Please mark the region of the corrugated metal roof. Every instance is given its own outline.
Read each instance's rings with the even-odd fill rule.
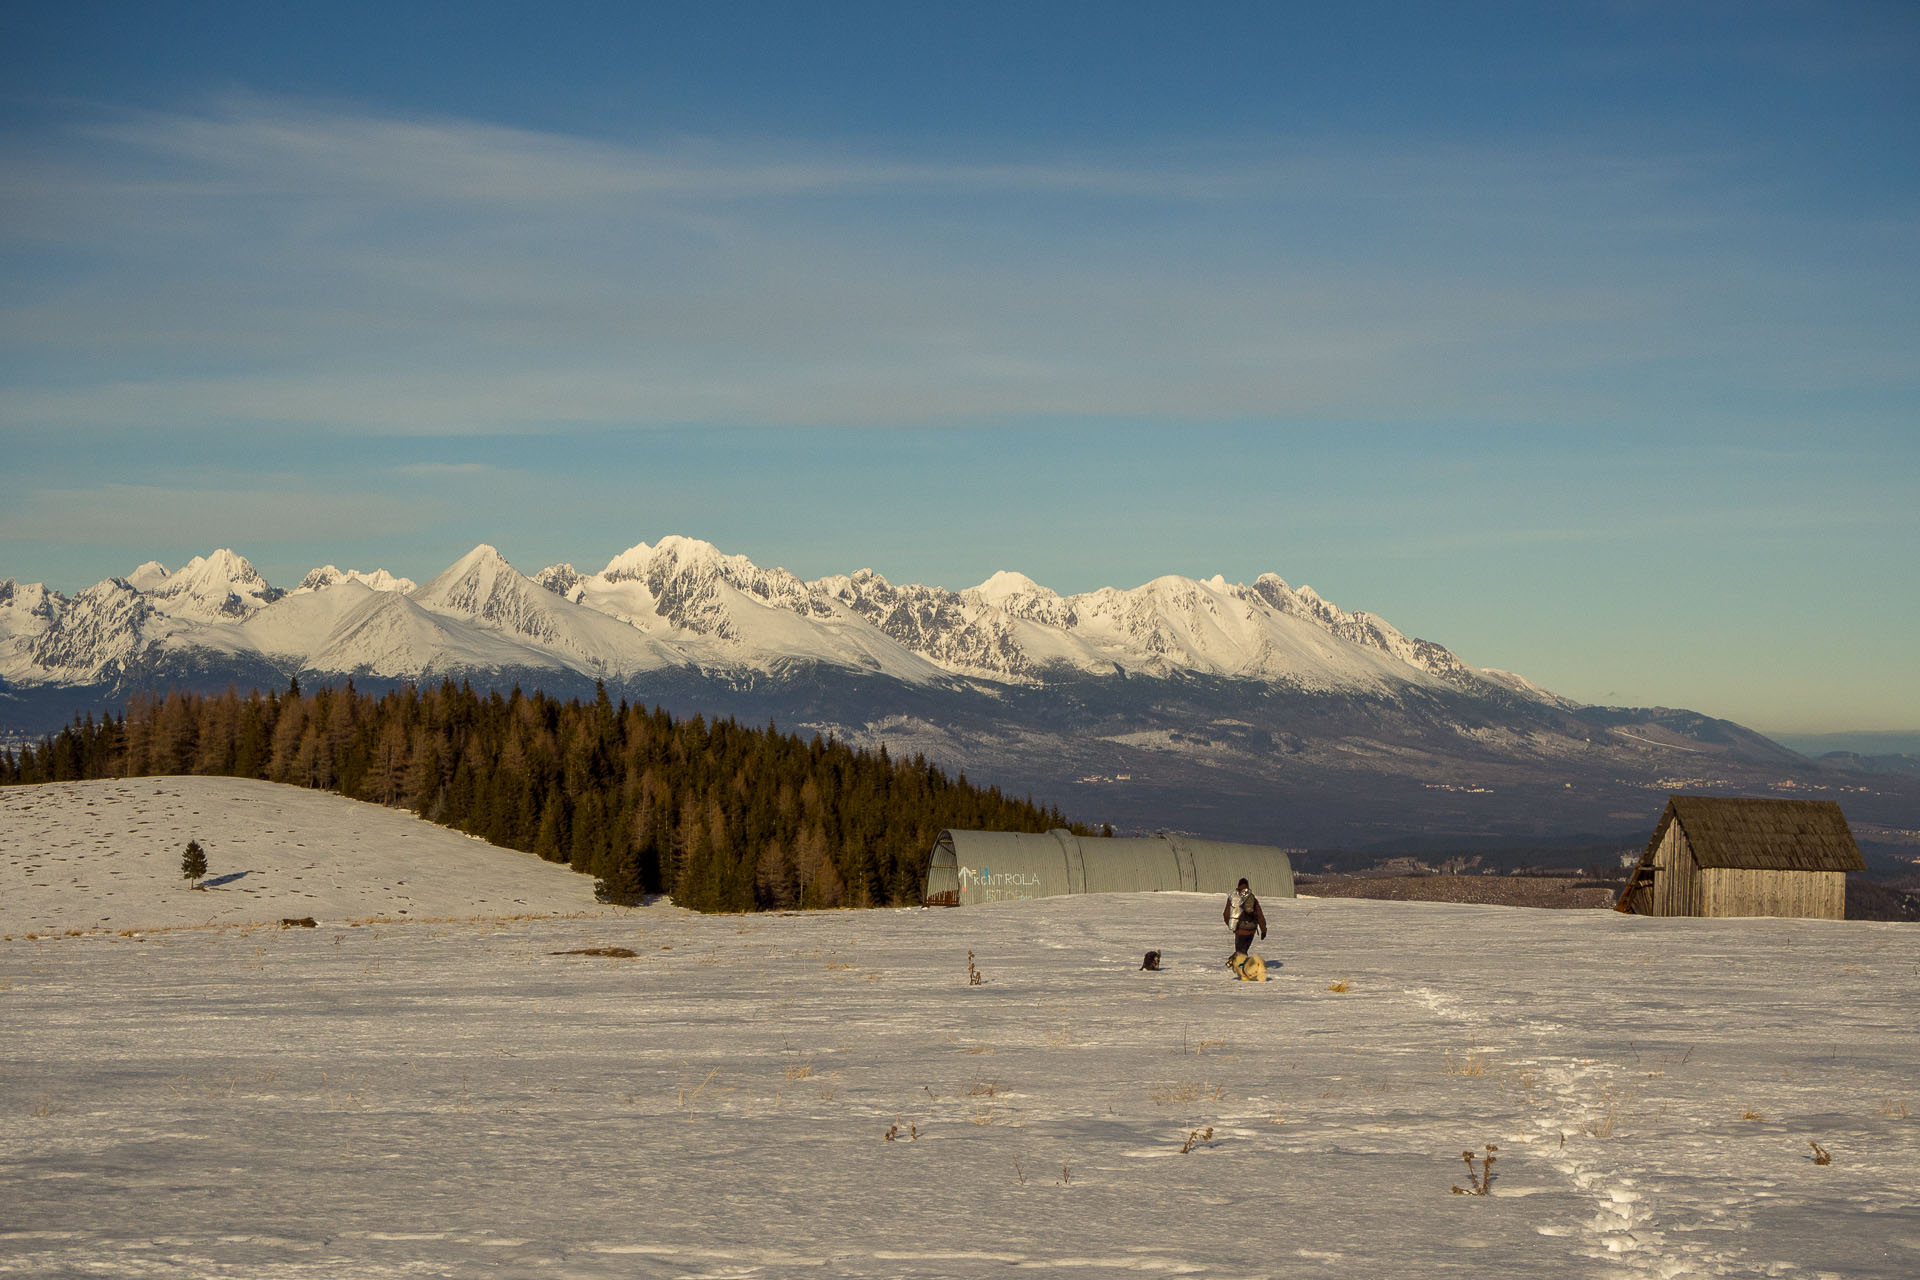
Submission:
[[[1696,863],[1704,868],[1816,871],[1863,871],[1867,868],[1839,805],[1831,801],[1672,795],[1648,847],[1655,850],[1670,824],[1678,820]]]

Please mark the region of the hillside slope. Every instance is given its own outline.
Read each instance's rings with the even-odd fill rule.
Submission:
[[[563,914],[596,910],[593,881],[564,867],[440,828],[401,811],[304,789],[233,778],[144,777],[131,779],[0,788],[0,935],[275,923],[284,918],[313,917],[335,923],[367,917],[414,918]],[[208,888],[195,891],[181,875],[181,855],[188,840],[197,840],[209,857]]]

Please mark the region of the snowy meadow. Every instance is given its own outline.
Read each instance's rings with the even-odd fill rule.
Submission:
[[[1910,1277],[1920,1272],[1920,928],[1858,922],[1657,920],[1594,912],[1304,898],[1268,901],[1270,983],[1234,982],[1217,899],[1181,894],[1094,896],[948,910],[843,911],[745,917],[595,906],[588,878],[354,801],[227,779],[141,779],[0,791],[0,1274],[47,1276],[967,1276],[1055,1268],[1086,1275]],[[213,887],[188,889],[178,859],[189,835],[207,847]]]

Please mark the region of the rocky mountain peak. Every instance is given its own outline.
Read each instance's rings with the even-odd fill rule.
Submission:
[[[322,590],[348,582],[357,583],[376,591],[405,593],[415,590],[417,586],[411,579],[394,575],[381,568],[367,573],[355,569],[341,570],[330,563],[310,571],[290,594],[298,594]]]
[[[11,577],[0,582],[0,610],[12,610],[22,615],[51,617],[58,597],[47,589],[43,583],[21,583]]]
[[[158,588],[169,576],[169,571],[158,561],[150,560],[141,564],[123,579],[134,589],[143,592],[151,592]]]
[[[173,616],[202,621],[238,620],[280,599],[286,593],[272,586],[246,558],[228,549],[219,549],[204,557],[196,556],[176,572],[162,576],[152,587],[142,587],[133,579],[127,580],[129,588],[145,595],[156,610]],[[141,581],[151,581],[146,571],[160,567],[150,562],[134,572]]]
[[[586,577],[569,563],[564,562],[544,568],[534,576],[534,581],[543,588],[563,598],[577,602],[580,598],[580,588]]]
[[[806,583],[784,568],[766,569],[699,539],[673,536],[632,545],[592,575],[563,562],[526,578],[493,545],[481,543],[422,587],[387,573],[322,567],[308,574],[297,593],[305,598],[349,582],[406,602],[406,609],[373,611],[375,600],[268,612],[280,595],[244,558],[226,549],[195,559],[173,574],[154,562],[65,603],[49,595],[27,611],[25,590],[15,585],[0,644],[0,677],[50,679],[30,647],[66,671],[117,648],[206,645],[226,652],[267,645],[274,654],[322,654],[346,671],[377,670],[403,649],[412,654],[405,669],[456,669],[463,663],[496,664],[501,642],[530,646],[526,661],[602,671],[652,670],[668,664],[749,672],[754,680],[801,662],[892,673],[911,682],[949,676],[1031,685],[1128,673],[1166,677],[1199,675],[1307,689],[1387,692],[1410,683],[1545,697],[1514,678],[1482,676],[1439,645],[1410,638],[1375,615],[1342,611],[1305,586],[1295,590],[1276,574],[1261,574],[1250,585],[1166,575],[1140,586],[1063,596],[1023,573],[1004,569],[966,591],[893,583],[872,568]],[[198,635],[191,624],[239,626],[247,632]],[[465,624],[477,624],[493,638],[469,643]],[[306,636],[324,623],[338,634]],[[148,627],[150,611],[166,624]]]
[[[455,611],[489,617],[489,603],[522,594],[522,584],[530,589],[535,585],[518,572],[494,546],[483,542],[412,594],[423,603],[436,604]]]

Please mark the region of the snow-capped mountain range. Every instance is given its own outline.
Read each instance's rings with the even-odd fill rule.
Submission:
[[[523,576],[492,546],[479,546],[423,586],[387,573],[318,567],[290,592],[271,586],[243,556],[222,549],[171,572],[153,561],[67,597],[36,583],[0,582],[0,678],[15,686],[107,683],[155,666],[157,659],[250,659],[285,672],[420,680],[479,671],[566,671],[615,682],[675,668],[710,674],[770,675],[807,663],[919,685],[958,680],[1030,686],[1064,678],[1202,675],[1318,692],[1388,692],[1399,686],[1498,689],[1557,704],[1561,701],[1515,677],[1471,667],[1437,644],[1409,637],[1376,615],[1347,611],[1270,573],[1247,585],[1167,576],[1135,588],[1061,596],[1017,572],[1001,572],[965,591],[892,583],[870,569],[808,582],[690,538],[671,537],[630,548],[590,575],[563,563]]]
[[[317,568],[289,591],[271,585],[243,556],[221,549],[172,571],[154,562],[67,596],[39,584],[0,579],[0,741],[49,732],[79,713],[110,711],[135,691],[258,689],[354,680],[363,691],[450,678],[504,691],[514,685],[562,696],[592,696],[597,681],[612,695],[681,714],[725,715],[910,753],[1058,804],[1081,820],[1184,829],[1230,839],[1332,844],[1504,833],[1512,838],[1617,829],[1672,785],[1821,786],[1832,782],[1808,761],[1741,726],[1683,710],[1583,707],[1509,673],[1479,668],[1366,612],[1348,611],[1271,573],[1244,584],[1166,576],[1137,587],[1063,596],[1011,570],[964,590],[895,584],[870,569],[808,581],[686,537],[624,550],[593,574],[559,563],[527,576],[483,544],[422,585],[386,572]],[[1889,798],[1889,827],[1914,825]]]

